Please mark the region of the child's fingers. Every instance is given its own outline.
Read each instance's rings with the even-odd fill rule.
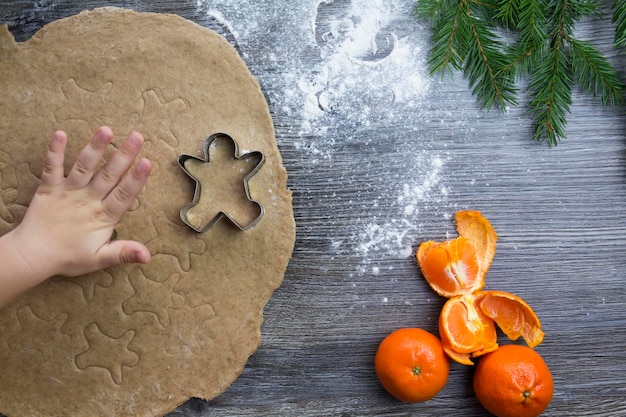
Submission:
[[[120,180],[128,170],[141,149],[144,142],[144,138],[140,133],[132,132],[121,146],[94,177],[90,186],[91,194],[96,198],[103,199],[113,190]]]
[[[49,145],[41,178],[41,185],[46,186],[55,186],[61,184],[65,178],[64,175],[64,162],[65,150],[67,142],[67,136],[65,132],[61,131],[56,131]]]
[[[148,179],[151,169],[151,164],[149,160],[142,157],[128,175],[122,179],[122,180],[105,198],[102,203],[104,211],[113,221],[118,222],[124,214],[130,207],[135,199],[142,189]]]
[[[77,189],[85,187],[90,182],[97,167],[113,137],[113,132],[107,127],[101,127],[96,132],[88,144],[83,148],[78,157],[67,178],[66,183],[69,189]]]

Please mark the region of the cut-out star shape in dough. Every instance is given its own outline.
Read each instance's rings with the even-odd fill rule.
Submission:
[[[107,96],[110,92],[112,87],[112,83],[106,83],[101,86],[95,91],[90,91],[79,86],[75,79],[70,79],[63,84],[61,88],[66,97],[67,103],[66,105],[56,110],[55,117],[59,123],[72,119],[86,121],[92,129],[112,122],[105,116],[114,114],[115,110],[115,105],[111,102],[107,100]]]
[[[139,268],[130,273],[128,279],[135,292],[130,298],[123,302],[122,307],[125,313],[129,315],[138,313],[151,314],[156,316],[161,326],[165,328],[170,325],[169,310],[182,307],[185,302],[184,296],[174,293],[174,288],[181,277],[177,274],[173,274],[166,280],[162,282],[153,281],[147,278]]]
[[[143,132],[147,138],[157,139],[162,139],[169,145],[173,147],[178,146],[179,141],[171,128],[174,124],[176,118],[181,114],[187,111],[189,108],[188,104],[181,98],[177,98],[169,101],[163,100],[155,90],[149,90],[142,93],[142,97],[144,104],[141,115],[139,115],[138,125],[136,129]],[[164,131],[167,134],[163,135]]]
[[[167,218],[165,212],[161,210],[152,217],[153,224],[157,232],[157,236],[146,243],[147,248],[151,251],[152,255],[161,254],[167,254],[175,256],[178,260],[183,271],[189,271],[191,266],[190,253],[201,254],[206,251],[206,246],[205,242],[199,239],[189,239],[187,234],[188,230],[184,227],[174,223]]]
[[[252,199],[248,185],[248,181],[260,168],[264,161],[263,153],[257,151],[239,155],[236,142],[228,135],[219,133],[211,136],[204,143],[204,158],[199,158],[188,155],[180,155],[179,164],[185,173],[194,180],[196,185],[193,200],[182,208],[180,214],[182,220],[194,230],[201,233],[207,230],[222,217],[226,217],[233,224],[243,230],[251,228],[263,217],[264,209],[260,204]]]
[[[46,361],[54,357],[54,350],[64,346],[68,348],[71,344],[71,338],[61,332],[61,328],[68,319],[68,315],[65,313],[60,314],[50,321],[44,320],[35,315],[29,306],[24,306],[17,311],[17,315],[22,331],[8,340],[9,348],[13,350],[28,349],[40,352]],[[52,335],[52,337],[44,340],[37,336],[44,334]]]
[[[63,281],[71,283],[81,287],[85,300],[88,302],[93,300],[95,293],[96,286],[104,288],[110,287],[113,282],[113,278],[110,273],[105,270],[100,270],[86,276],[72,277],[55,277],[51,280],[55,282],[59,282]]]
[[[90,367],[98,367],[107,370],[116,384],[119,385],[123,382],[123,367],[131,367],[136,366],[139,362],[139,356],[136,352],[129,350],[128,346],[136,334],[134,330],[129,330],[124,333],[118,338],[112,337],[101,332],[96,323],[90,323],[84,330],[84,335],[89,346],[87,350],[78,355],[75,359],[75,363],[79,369],[84,370]]]
[[[183,308],[170,310],[171,327],[175,330],[171,332],[165,347],[167,352],[172,353],[177,353],[185,348],[197,355],[202,354],[202,348],[196,336],[199,328],[207,321],[215,317],[215,312],[210,304],[205,304],[195,307],[191,307],[186,303]]]

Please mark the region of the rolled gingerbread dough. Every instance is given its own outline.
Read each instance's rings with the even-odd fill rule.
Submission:
[[[37,186],[49,140],[54,130],[65,129],[70,139],[66,160],[66,173],[80,149],[99,125],[109,125],[117,135],[113,143],[120,144],[131,129],[141,131],[147,140],[142,154],[153,162],[153,175],[116,230],[118,238],[144,241],[154,257],[148,266],[126,265],[75,278],[53,277],[0,311],[0,412],[9,416],[158,416],[169,412],[192,396],[210,400],[220,394],[236,379],[259,344],[263,308],[274,290],[281,285],[294,244],[295,228],[287,177],[275,139],[271,117],[260,87],[234,49],[219,35],[177,16],[141,13],[115,8],[101,8],[49,24],[25,43],[16,43],[5,25],[0,30],[0,235],[18,225]],[[193,198],[194,184],[176,163],[180,154],[201,156],[204,139],[219,131],[233,137],[241,151],[261,151],[265,163],[248,182],[250,194],[264,209],[264,218],[251,230],[241,231],[223,218],[203,234],[196,233],[180,221],[179,210]]]

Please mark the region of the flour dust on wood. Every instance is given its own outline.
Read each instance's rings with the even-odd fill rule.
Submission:
[[[425,28],[415,28],[419,24],[413,16],[411,3],[399,0],[296,0],[280,5],[254,1],[200,0],[197,6],[230,30],[241,50],[243,57],[258,77],[274,115],[277,139],[292,179],[296,206],[324,205],[333,215],[319,220],[307,219],[303,224],[318,222],[310,231],[323,229],[329,253],[340,255],[352,254],[360,259],[356,274],[382,273],[376,263],[380,259],[405,259],[413,256],[416,244],[424,238],[420,234],[422,211],[426,208],[447,217],[448,189],[443,173],[448,159],[445,151],[432,146],[425,126],[433,121],[422,120],[420,114],[429,111],[429,97],[433,92],[433,82],[428,76],[427,55],[429,47],[429,31]],[[380,146],[382,136],[390,134],[390,127],[405,134],[391,139],[392,148]],[[366,209],[352,210],[357,204]]]

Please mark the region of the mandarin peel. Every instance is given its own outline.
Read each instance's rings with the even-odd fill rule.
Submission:
[[[541,328],[541,324],[539,319],[531,307],[521,298],[513,294],[501,291],[485,291],[477,293],[477,302],[480,309],[486,316],[492,319],[509,339],[516,340],[521,336],[529,347],[533,348],[539,345],[543,341],[544,333]]]
[[[416,253],[416,258],[425,279],[431,288],[440,295],[449,298],[442,308],[439,321],[439,328],[443,349],[450,358],[461,364],[473,365],[472,359],[492,352],[498,349],[496,326],[511,340],[516,340],[521,336],[531,349],[543,342],[544,335],[539,319],[530,306],[520,297],[501,291],[481,291],[485,284],[485,277],[495,255],[496,244],[498,237],[490,222],[478,211],[466,210],[455,213],[455,218],[459,237],[441,242],[427,241],[420,244]]]
[[[458,363],[464,365],[472,366],[475,364],[474,363],[471,359],[471,355],[469,354],[462,354],[457,352],[453,350],[449,347],[445,345],[442,347],[444,348],[444,352],[448,355],[448,357]]]
[[[498,237],[491,223],[478,211],[467,210],[457,212],[455,215],[456,228],[459,235],[467,239],[473,247],[475,249],[479,263],[479,274],[483,281],[495,256],[496,248],[496,244]]]

